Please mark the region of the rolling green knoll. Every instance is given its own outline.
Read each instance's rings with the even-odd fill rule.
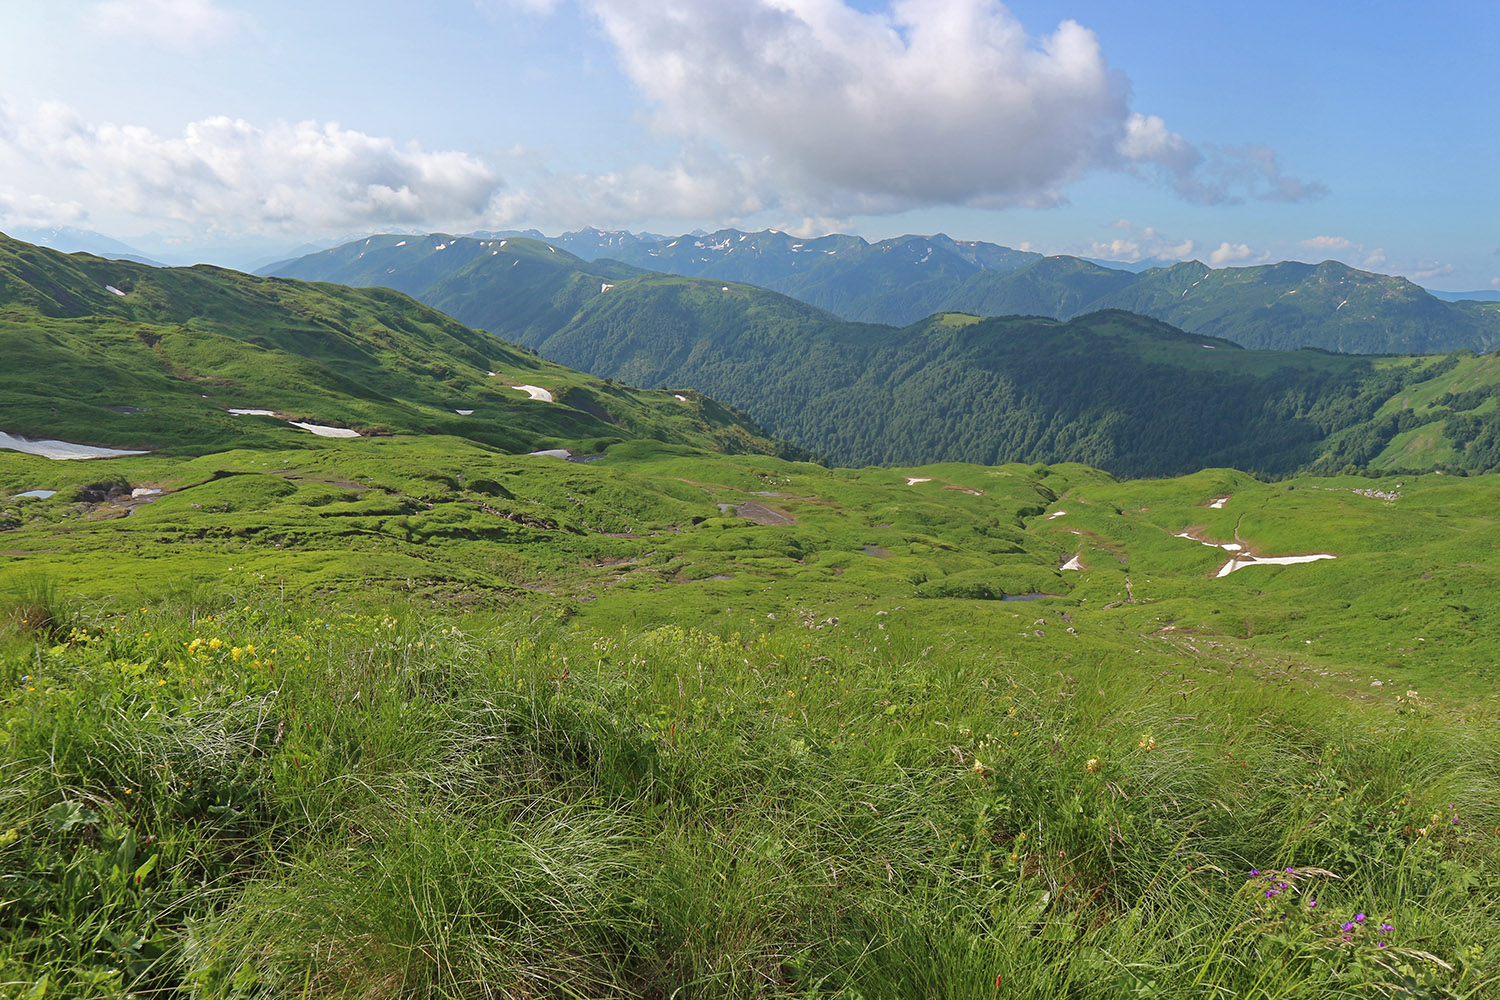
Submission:
[[[1500,778],[1494,667],[1497,477],[1301,478],[1266,484],[1232,469],[1128,483],[1079,465],[845,470],[631,440],[590,465],[499,453],[461,438],[396,436],[289,448],[65,463],[0,452],[2,492],[59,488],[51,500],[5,500],[0,753],[0,969],[9,990],[75,996],[301,997],[668,996],[1242,997],[1485,996],[1499,984]],[[1216,574],[1234,540],[1261,556],[1330,552],[1335,560]],[[150,503],[84,501],[77,487],[112,479],[166,490]]]
[[[0,430],[24,436],[183,453],[205,453],[239,445],[294,447],[312,436],[281,419],[230,415],[228,408],[269,409],[288,419],[357,429],[361,434],[418,433],[461,436],[512,452],[567,446],[590,452],[601,442],[642,436],[733,450],[778,450],[748,419],[700,396],[684,401],[583,376],[459,323],[398,293],[253,277],[210,267],[167,269],[46,250],[0,237],[0,339],[7,359],[0,371]],[[538,403],[512,386],[536,384],[553,392],[556,404]]]

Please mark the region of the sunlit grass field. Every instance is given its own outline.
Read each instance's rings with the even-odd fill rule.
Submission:
[[[633,443],[588,466],[492,454],[460,441],[393,442],[73,464],[3,455],[4,492],[60,487],[54,499],[7,501],[0,681],[0,997],[144,997],[1490,997],[1500,990],[1500,702],[1494,686],[1494,479],[1257,481],[1229,470],[1123,484],[1079,466],[841,470]],[[78,486],[113,476],[169,491],[135,510],[79,500]],[[1264,556],[1328,551],[1336,560],[1216,574],[1235,538]],[[736,514],[753,500],[793,522],[761,525]]]

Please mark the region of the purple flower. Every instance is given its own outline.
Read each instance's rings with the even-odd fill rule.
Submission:
[[[1316,899],[1309,899],[1307,904],[1310,909],[1316,907],[1317,903]]]
[[[1381,923],[1379,926],[1379,930],[1384,933],[1388,933],[1394,930],[1393,926],[1388,923]]]
[[[1365,913],[1362,912],[1355,915],[1354,922],[1360,924],[1364,923],[1367,918]]]
[[[1287,873],[1293,873],[1293,868],[1291,867],[1287,867],[1283,870]]]
[[[1252,876],[1259,876],[1260,874],[1259,869],[1251,869],[1249,873]]]
[[[1347,932],[1351,931],[1355,929],[1355,924],[1352,922],[1346,922],[1341,926],[1341,930]]]
[[[1289,887],[1289,884],[1285,882],[1278,882],[1278,888],[1285,889]]]
[[[1272,898],[1279,894],[1279,890],[1275,889],[1268,889],[1264,891],[1265,898]]]
[[[1388,947],[1386,941],[1377,941],[1376,943],[1377,947],[1382,948]]]

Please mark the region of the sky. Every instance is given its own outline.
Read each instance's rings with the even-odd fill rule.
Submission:
[[[1180,0],[1127,5],[1112,0],[425,0],[0,0],[0,230],[62,226],[100,232],[164,259],[221,261],[381,232],[614,229],[672,234],[729,227],[884,237],[936,233],[1033,250],[1125,261],[1198,259],[1215,266],[1330,258],[1454,291],[1500,289],[1500,90],[1491,47],[1500,33],[1500,5],[1487,0],[1419,5],[1372,0],[1356,5],[1263,0],[1256,5]]]

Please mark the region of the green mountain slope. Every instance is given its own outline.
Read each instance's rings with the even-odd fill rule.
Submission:
[[[776,433],[840,464],[942,460],[1084,461],[1125,474],[1164,474],[1223,463],[1281,475],[1299,468],[1450,468],[1480,471],[1498,467],[1488,432],[1438,402],[1391,414],[1390,399],[1448,366],[1471,369],[1473,358],[1336,359],[1311,351],[1254,352],[1117,313],[1104,326],[1135,331],[1130,336],[1056,340],[1059,330],[1096,330],[1100,324],[1081,316],[1076,324],[1040,319],[1048,313],[1074,313],[1089,301],[1184,299],[1177,307],[1209,321],[1211,298],[1196,291],[1235,280],[1260,296],[1271,279],[1318,289],[1281,295],[1290,305],[1259,309],[1268,325],[1315,302],[1357,321],[1354,305],[1381,295],[1384,279],[1340,284],[1341,269],[1287,265],[1257,277],[1256,269],[1211,270],[1194,263],[1135,275],[1068,257],[1045,258],[1007,271],[985,270],[964,286],[976,315],[1009,303],[1032,317],[987,321],[979,329],[1010,331],[1006,336],[973,335],[961,343],[941,332],[970,323],[974,317],[929,320],[906,329],[846,322],[799,301],[748,285],[639,272],[596,274],[606,262],[588,263],[527,239],[416,243],[380,236],[371,245],[406,243],[382,268],[408,261],[423,274],[430,303],[534,348],[564,364],[632,384],[696,389],[745,409]],[[346,263],[371,252],[356,244],[303,261],[323,261],[319,275],[375,280],[370,268],[351,272]],[[446,259],[470,260],[450,277],[440,263]],[[820,250],[807,266],[816,270],[830,255]],[[1163,357],[1163,336],[1179,346]],[[1350,297],[1342,311],[1328,296]]]
[[[1214,269],[1195,261],[1132,272],[1067,256],[1047,257],[980,242],[956,242],[945,236],[903,236],[872,245],[845,235],[803,241],[780,232],[746,234],[728,229],[708,236],[622,242],[612,255],[633,264],[675,274],[749,282],[787,294],[847,319],[905,325],[942,310],[986,315],[1042,315],[1065,319],[1104,309],[1122,309],[1157,318],[1192,332],[1223,337],[1247,347],[1266,349],[1317,348],[1355,353],[1429,353],[1460,349],[1486,350],[1500,343],[1500,314],[1476,310],[1477,302],[1447,302],[1403,278],[1363,271],[1335,261]]]
[[[746,408],[775,433],[844,465],[905,464],[938,458],[992,464],[1002,461],[1079,461],[1124,474],[1161,475],[1220,464],[1283,474],[1317,461],[1324,438],[1367,419],[1421,367],[1312,352],[1246,352],[1225,341],[1196,337],[1153,320],[1121,312],[1098,313],[1067,322],[1021,317],[984,320],[950,313],[904,328],[821,321],[798,305],[754,289],[679,278],[635,278],[590,301],[571,323],[536,344],[540,351],[567,364],[643,384],[687,385]]]
[[[735,450],[771,451],[777,449],[747,419],[708,400],[637,391],[572,372],[466,326],[397,292],[258,278],[210,267],[167,269],[52,251],[0,237],[0,339],[7,362],[0,370],[0,429],[11,434],[100,445],[199,453],[245,442],[292,445],[311,436],[287,420],[351,429],[365,436],[405,433],[454,435],[512,451],[644,436]],[[517,385],[536,385],[551,392],[554,402],[539,402]],[[232,415],[231,408],[275,411],[276,417]]]

